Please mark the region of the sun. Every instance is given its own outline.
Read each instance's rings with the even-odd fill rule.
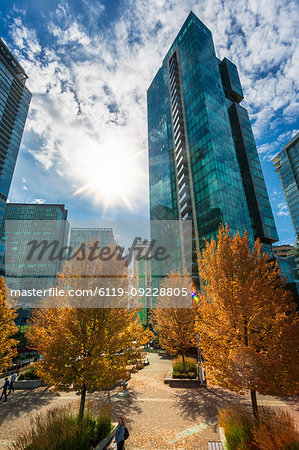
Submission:
[[[141,153],[137,151],[134,145],[125,139],[122,140],[113,138],[100,145],[93,142],[88,148],[80,162],[80,168],[78,172],[78,181],[82,181],[82,186],[73,195],[83,194],[92,197],[95,203],[100,203],[104,206],[104,210],[111,206],[118,205],[125,205],[132,210],[131,198],[134,194],[135,189],[138,189],[137,184],[139,166],[138,162]]]

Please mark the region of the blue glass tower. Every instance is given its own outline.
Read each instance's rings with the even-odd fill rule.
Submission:
[[[0,42],[0,227],[3,217],[6,203],[19,150],[24,127],[28,111],[31,98],[31,94],[25,86],[26,79],[28,78],[24,70],[17,61],[1,39]],[[4,247],[2,243],[0,246],[0,256],[3,256]]]
[[[283,149],[273,160],[276,170],[279,175],[283,188],[287,202],[297,239],[299,241],[299,132],[283,148]]]
[[[293,266],[295,280],[298,280],[297,285],[297,289],[299,293],[299,132],[283,147],[283,149],[273,160],[276,170],[279,175],[283,188],[293,224],[296,236],[295,252]]]
[[[236,66],[225,58],[222,62],[216,56],[211,31],[191,12],[164,59],[148,90],[148,132],[150,199],[150,220],[163,219],[191,220],[193,232],[193,250],[202,246],[205,239],[210,239],[217,236],[219,225],[228,223],[233,233],[247,231],[252,242],[257,238],[261,239],[265,250],[271,252],[271,244],[278,240],[275,224],[247,112],[239,103],[244,98]]]

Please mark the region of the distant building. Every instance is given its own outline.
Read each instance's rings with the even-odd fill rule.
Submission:
[[[285,196],[292,220],[297,238],[298,241],[299,237],[299,133],[285,145],[282,150],[273,160],[276,171],[278,174],[282,184]]]
[[[281,181],[287,203],[293,224],[296,236],[296,242],[294,252],[292,267],[295,281],[296,279],[299,293],[299,132],[283,147],[283,149],[273,160],[274,165]]]
[[[68,212],[63,204],[37,204],[15,203],[8,203],[5,209],[4,219],[1,226],[0,233],[0,237],[5,244],[4,268],[7,283],[10,288],[17,289],[46,289],[55,285],[56,277],[58,273],[62,270],[63,262],[58,258],[51,259],[47,258],[38,259],[38,251],[31,259],[27,259],[30,248],[27,244],[35,239],[38,244],[45,240],[49,243],[57,241],[60,247],[67,245],[69,230],[69,225],[67,221],[67,214]]]
[[[290,256],[290,252],[294,252],[294,247],[291,245],[287,244],[283,244],[281,245],[273,245],[272,249],[273,251],[273,255],[276,257],[286,257]]]
[[[110,245],[111,246],[114,242],[114,237],[112,228],[99,228],[77,227],[72,227],[70,231],[70,235],[69,244],[71,247],[76,248],[80,247],[82,243],[88,244],[95,241],[99,242],[99,247],[103,248]]]
[[[27,76],[24,70],[2,40],[0,38],[0,228],[2,223],[6,203],[18,154],[25,123],[32,94],[29,91],[25,86]],[[3,259],[4,245],[0,241],[0,259]]]
[[[148,325],[150,308],[152,307],[152,300],[151,289],[152,285],[151,278],[151,261],[149,258],[150,242],[139,241],[135,243],[133,257],[133,266],[134,286],[142,295],[140,295],[140,312],[139,314],[141,322],[145,325]],[[146,259],[143,257],[147,255]]]

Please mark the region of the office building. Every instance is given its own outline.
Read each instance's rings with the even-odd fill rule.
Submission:
[[[69,230],[69,225],[67,219],[68,212],[63,204],[37,204],[15,203],[8,203],[5,209],[4,218],[0,231],[0,238],[5,244],[4,268],[8,287],[12,289],[46,289],[55,285],[57,273],[61,272],[63,267],[64,261],[57,257],[52,258],[48,257],[51,248],[51,243],[59,242],[55,256],[58,254],[60,248],[67,245]],[[45,241],[50,244],[48,253],[40,259],[38,258],[39,250],[35,252],[31,258],[27,258],[32,247],[30,243],[34,239],[39,246]]]
[[[272,255],[271,245],[278,240],[277,233],[247,110],[239,104],[243,99],[243,93],[237,69],[233,63],[225,58],[221,62],[216,56],[211,31],[191,12],[166,55],[148,90],[147,96],[148,108],[148,133],[150,200],[150,219],[192,221],[192,252],[202,247],[205,239],[216,238],[220,224],[228,224],[233,233],[239,231],[242,235],[246,229],[252,244],[259,237],[265,251]],[[182,257],[191,250],[181,247]],[[192,274],[196,265],[194,256]]]
[[[6,203],[18,154],[25,123],[31,98],[31,94],[25,85],[28,76],[2,40],[0,38],[0,227],[3,217]],[[4,247],[3,242],[0,242],[0,259],[3,259]]]
[[[69,246],[73,248],[77,248],[83,244],[88,244],[92,242],[98,242],[100,248],[113,245],[114,241],[114,237],[112,228],[99,228],[77,227],[71,227],[70,233]]]
[[[272,248],[274,257],[280,257],[284,258],[290,256],[290,253],[294,253],[294,248],[292,245],[286,244],[282,244],[280,245],[273,245],[273,247]]]
[[[273,160],[274,165],[281,181],[294,229],[296,237],[295,251],[293,269],[294,276],[297,281],[299,280],[299,132],[283,147],[283,149]],[[299,281],[297,284],[299,293]]]
[[[133,272],[134,286],[140,295],[137,296],[138,300],[140,322],[144,325],[148,325],[149,315],[149,311],[152,306],[151,287],[152,289],[151,274],[150,241],[139,241],[135,243],[133,258]],[[145,258],[145,254],[147,257]],[[138,305],[134,305],[135,307]]]
[[[285,196],[290,213],[297,239],[299,239],[299,133],[285,145],[282,150],[273,160],[276,171],[278,174],[282,184]]]

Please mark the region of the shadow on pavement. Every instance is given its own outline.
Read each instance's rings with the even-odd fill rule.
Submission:
[[[201,387],[199,388],[195,388],[191,390],[185,390],[177,391],[178,403],[181,412],[186,418],[194,420],[201,416],[207,421],[208,421],[214,418],[218,415],[218,410],[233,404],[240,403],[241,399],[239,395],[234,393],[223,390],[219,388],[208,387],[206,388]]]
[[[129,390],[127,395],[124,397],[117,398],[112,401],[113,408],[112,411],[112,420],[117,421],[119,417],[123,417],[124,421],[129,424],[131,421],[129,417],[132,411],[135,413],[142,414],[142,409],[138,406],[136,402],[137,398],[137,393],[133,390]]]
[[[13,420],[22,415],[31,413],[33,410],[37,410],[41,407],[50,403],[57,395],[53,392],[49,390],[48,386],[38,390],[26,390],[21,391],[15,390],[15,392],[8,395],[7,402],[3,403],[1,399],[0,406],[0,424],[5,420],[6,422],[10,420],[13,424]]]

